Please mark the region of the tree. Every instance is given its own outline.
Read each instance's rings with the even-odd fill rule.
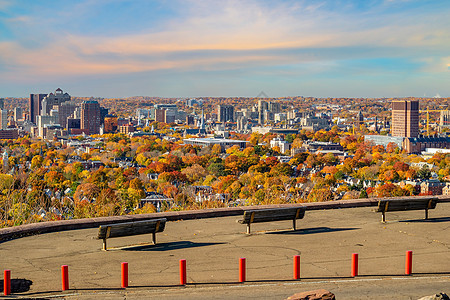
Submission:
[[[418,178],[423,179],[429,179],[431,176],[431,172],[428,167],[429,166],[424,165],[417,173],[418,174],[416,174]]]
[[[202,179],[207,175],[207,171],[201,166],[197,164],[195,164],[182,170],[182,172],[187,178],[192,184],[200,179]]]
[[[208,172],[216,177],[225,176],[227,175],[227,172],[225,170],[225,165],[222,163],[211,163],[207,168]]]

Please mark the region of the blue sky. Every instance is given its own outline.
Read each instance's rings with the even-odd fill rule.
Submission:
[[[385,97],[450,95],[450,1],[403,0],[367,1],[334,1],[198,0],[78,0],[0,0],[0,97],[25,97],[30,93],[48,93],[59,87],[75,96],[121,97],[136,96],[189,97],[214,96],[256,96],[262,91],[272,97],[292,96],[339,97]]]

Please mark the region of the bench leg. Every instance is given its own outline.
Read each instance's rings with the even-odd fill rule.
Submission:
[[[156,244],[156,234],[154,231],[152,234],[152,240],[153,244]]]
[[[247,234],[250,234],[250,223],[248,223],[247,226]]]
[[[425,209],[425,220],[429,219],[428,218],[428,209]]]
[[[296,219],[293,219],[293,230],[296,231]]]
[[[103,245],[102,250],[107,251],[107,244],[106,239],[103,239]]]
[[[386,223],[385,214],[385,212],[382,212],[382,223]]]

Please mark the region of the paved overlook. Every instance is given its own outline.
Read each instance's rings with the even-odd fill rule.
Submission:
[[[414,299],[440,292],[450,293],[450,203],[438,203],[436,210],[430,210],[430,220],[423,220],[424,211],[393,212],[387,213],[387,223],[381,223],[381,214],[373,212],[373,208],[365,207],[325,210],[307,210],[304,219],[297,221],[297,231],[290,230],[292,222],[286,221],[253,224],[251,236],[245,234],[246,226],[235,222],[241,217],[235,216],[173,221],[167,223],[165,232],[157,234],[157,245],[150,245],[151,235],[142,235],[108,240],[109,252],[101,251],[102,241],[96,239],[98,228],[62,231],[30,236],[4,241],[0,245],[0,267],[11,270],[14,298],[41,298],[60,297],[70,299],[170,299],[181,297],[185,299],[284,299],[295,293],[322,288],[330,290],[339,299]],[[247,258],[247,282],[238,284],[238,262],[241,257]],[[187,259],[187,286],[179,286],[179,259]],[[129,262],[129,288],[121,289],[121,262]],[[61,265],[68,265],[70,290],[61,292]],[[408,249],[413,251],[413,275],[405,276],[405,253]],[[301,280],[293,280],[293,255],[301,255]],[[351,277],[351,253],[359,253],[359,277]]]

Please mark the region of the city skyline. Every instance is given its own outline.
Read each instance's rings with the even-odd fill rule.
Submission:
[[[361,97],[450,96],[450,22],[448,18],[450,3],[443,1],[351,1],[343,3],[332,1],[140,1],[43,1],[26,3],[6,0],[0,0],[0,97],[26,97],[31,93],[48,92],[61,85],[72,95],[102,97],[153,96],[170,97],[233,96],[253,97],[263,91],[271,97],[293,96],[336,97]]]

